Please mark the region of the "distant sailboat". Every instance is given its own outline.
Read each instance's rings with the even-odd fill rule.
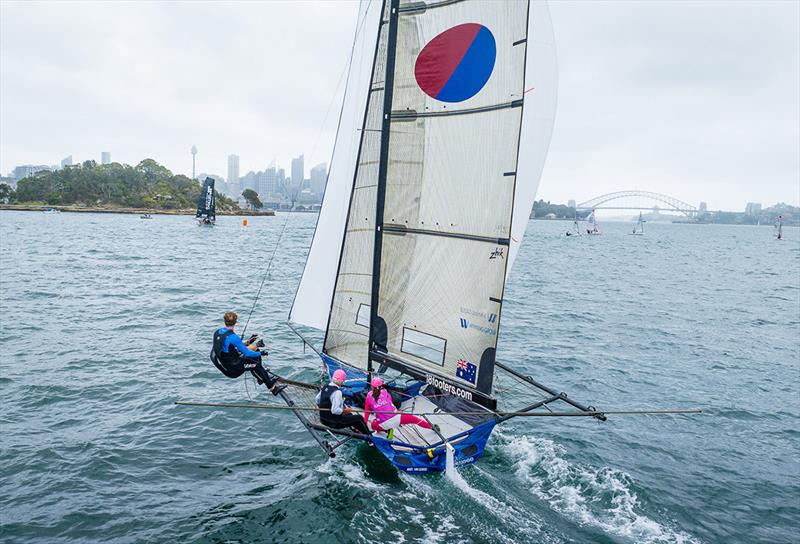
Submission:
[[[586,233],[590,235],[601,235],[599,228],[595,215],[595,210],[593,209],[587,219],[587,226]]]
[[[779,215],[776,223],[775,226],[776,231],[775,236],[777,240],[783,240],[785,239],[782,232],[782,215]]]
[[[215,223],[215,182],[213,178],[207,177],[205,181],[199,197],[197,210],[195,218],[200,226],[213,226]]]
[[[581,236],[581,234],[578,220],[577,215],[577,211],[575,211],[574,219],[573,224],[572,230],[567,230],[566,235],[567,236]]]
[[[634,226],[633,231],[629,234],[634,235],[643,235],[644,233],[644,223],[645,221],[643,219],[641,211],[637,222]]]

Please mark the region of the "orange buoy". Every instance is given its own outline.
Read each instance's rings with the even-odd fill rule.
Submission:
[[[248,225],[248,221],[245,217],[245,219],[243,219],[242,224],[243,226],[247,226]]]

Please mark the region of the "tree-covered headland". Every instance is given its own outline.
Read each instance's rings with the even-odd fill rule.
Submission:
[[[55,171],[42,171],[18,181],[16,190],[5,195],[8,201],[19,204],[36,203],[51,205],[70,205],[86,207],[122,207],[173,210],[195,208],[202,188],[201,183],[181,174],[173,174],[170,170],[151,159],[146,159],[134,166],[116,163],[102,165],[90,160]],[[218,211],[239,210],[234,201],[217,193],[217,207]]]

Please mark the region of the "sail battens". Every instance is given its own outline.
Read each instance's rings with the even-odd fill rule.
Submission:
[[[386,149],[381,151],[381,160],[386,159],[385,194],[377,195],[373,298],[371,305],[372,354],[385,352],[417,376],[433,375],[464,390],[491,397],[499,317],[498,305],[489,298],[502,296],[510,250],[516,176],[504,175],[516,171],[524,100],[524,91],[527,48],[511,45],[527,35],[528,1],[467,0],[460,2],[441,2],[437,10],[423,9],[421,3],[398,19],[395,71],[387,74],[386,92],[393,95],[384,108],[384,121],[389,121]],[[411,329],[430,344],[421,347],[407,337]],[[458,50],[459,57],[451,57],[451,46]]]
[[[554,39],[547,2],[494,0],[399,1],[397,60],[394,72],[392,110],[416,112],[410,122],[392,124],[388,182],[387,217],[416,229],[433,216],[444,225],[459,225],[459,230],[472,235],[512,239],[504,256],[510,269],[525,233],[552,132],[557,94],[557,69]],[[310,251],[289,318],[293,322],[324,330],[330,325],[353,321],[360,301],[339,303],[337,289],[361,280],[367,290],[371,284],[366,275],[350,275],[349,272],[372,273],[376,185],[381,146],[384,94],[386,90],[387,31],[390,18],[389,0],[362,2],[357,32],[326,193]],[[472,44],[470,63],[450,66],[437,81],[434,42],[444,44],[442,36],[453,36],[456,44]],[[490,111],[481,115],[450,115],[450,111],[473,110],[509,102],[533,87],[537,92],[525,95],[524,107]],[[348,347],[348,364],[363,368],[367,344],[361,354]],[[470,243],[451,238],[409,235],[390,237],[396,240],[424,239]],[[482,73],[489,78],[470,89],[463,84]],[[335,353],[336,333],[326,336],[326,343]],[[419,117],[416,113],[449,112],[442,117]],[[469,270],[470,264],[459,256],[450,258]],[[455,76],[449,89],[444,86],[448,75]],[[514,201],[509,229],[507,208]],[[417,64],[426,55],[432,64]],[[450,252],[450,248],[438,245],[436,251]],[[483,295],[502,293],[499,288]],[[515,176],[500,177],[515,170]],[[473,258],[483,261],[479,251]],[[512,183],[495,183],[502,179]]]
[[[553,47],[546,4],[522,0],[384,0],[374,19],[378,28],[369,82],[363,82],[364,124],[349,133],[358,142],[350,191],[346,194],[347,214],[340,231],[340,249],[323,351],[346,364],[369,371],[373,361],[390,360],[398,370],[422,379],[432,375],[449,394],[458,389],[490,403],[499,323],[507,273],[523,234],[549,140],[555,101],[551,75]],[[523,99],[525,88],[538,89]]]
[[[422,13],[428,10],[448,6],[466,1],[464,0],[441,0],[428,3],[422,1],[410,2],[407,4],[400,6],[399,11],[401,15],[417,14]]]
[[[421,118],[442,117],[483,113],[510,108],[518,108],[523,106],[524,99],[519,99],[508,102],[475,108],[426,112],[406,111],[393,111],[390,116],[393,121],[409,121]]]
[[[383,231],[388,234],[402,235],[411,234],[416,234],[432,236],[439,236],[476,241],[499,245],[509,245],[511,241],[507,238],[494,238],[460,233],[408,228],[400,226],[390,225],[383,225]]]

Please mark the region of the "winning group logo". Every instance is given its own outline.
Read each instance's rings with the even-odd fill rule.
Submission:
[[[494,36],[488,28],[477,23],[465,23],[453,27],[439,34],[424,46],[417,58],[414,70],[416,80],[420,88],[429,96],[439,101],[451,103],[464,101],[476,95],[488,81],[493,71],[496,59],[496,44]]]

